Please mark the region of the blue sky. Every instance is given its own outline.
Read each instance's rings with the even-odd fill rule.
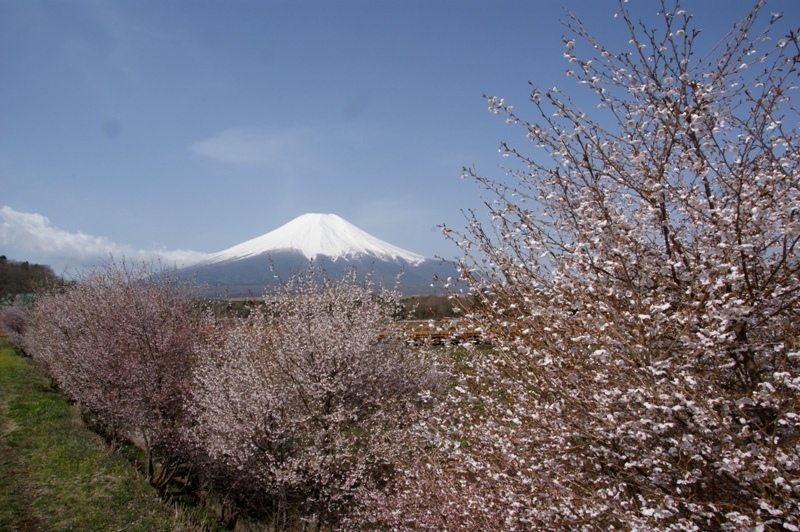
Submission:
[[[488,112],[482,93],[499,96],[524,111],[530,83],[573,88],[564,74],[564,6],[577,15],[597,37],[621,50],[628,44],[623,21],[614,18],[617,1],[338,0],[258,1],[70,1],[0,0],[0,253],[14,259],[51,264],[57,271],[109,257],[149,258],[156,252],[171,262],[221,250],[272,230],[306,212],[334,213],[390,243],[427,256],[454,257],[458,250],[442,238],[436,225],[463,226],[462,209],[481,208],[476,185],[460,179],[462,166],[473,166],[486,175],[502,176],[497,148],[501,140],[524,145],[524,134]],[[683,3],[707,34],[721,36],[754,2],[697,0]],[[795,27],[800,19],[800,1],[769,1],[765,12],[780,11]],[[630,1],[636,16],[653,17],[660,6],[653,0]]]

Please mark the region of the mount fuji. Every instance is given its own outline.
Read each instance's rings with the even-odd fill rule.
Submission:
[[[209,297],[236,297],[262,294],[268,285],[275,283],[277,278],[285,280],[293,273],[305,271],[310,266],[323,269],[330,277],[335,277],[354,267],[359,280],[368,276],[377,284],[393,287],[399,275],[400,289],[404,295],[427,294],[443,290],[433,278],[459,277],[453,265],[427,258],[388,243],[369,234],[336,215],[310,213],[303,215],[268,233],[211,255],[202,262],[180,270],[181,276],[206,284]]]

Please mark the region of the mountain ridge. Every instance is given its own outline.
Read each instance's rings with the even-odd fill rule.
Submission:
[[[338,276],[354,268],[357,276],[362,281],[368,277],[379,286],[398,287],[404,295],[419,295],[444,291],[433,279],[440,278],[457,277],[456,268],[451,264],[434,260],[393,245],[369,234],[335,214],[308,213],[300,216],[274,230],[211,255],[204,261],[182,269],[181,274],[207,286],[207,295],[211,297],[238,297],[262,294],[267,287],[287,279],[290,275],[302,272],[310,267],[323,270],[330,276]]]
[[[205,262],[215,263],[261,255],[265,253],[291,250],[299,252],[312,262],[319,254],[335,260],[341,257],[375,256],[383,260],[402,260],[412,264],[418,264],[427,259],[423,256],[395,246],[373,236],[334,214],[307,213],[270,232],[211,255]]]

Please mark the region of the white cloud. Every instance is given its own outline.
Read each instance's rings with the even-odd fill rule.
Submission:
[[[225,130],[213,137],[196,143],[191,146],[191,150],[198,154],[221,162],[237,164],[256,165],[275,165],[280,166],[299,155],[299,146],[308,145],[310,139],[314,137],[314,132],[311,128],[303,127],[280,129],[261,127],[242,127]]]
[[[283,176],[328,172],[332,164],[341,159],[351,162],[353,152],[363,154],[375,149],[375,142],[385,141],[381,132],[362,124],[343,123],[338,124],[297,125],[286,127],[261,126],[229,128],[205,140],[192,144],[189,149],[196,154],[224,163],[268,167],[281,171]]]
[[[115,243],[105,237],[90,235],[80,232],[68,232],[53,225],[48,218],[39,214],[16,211],[8,206],[0,206],[0,244],[26,256],[9,258],[40,261],[50,264],[55,267],[78,267],[89,266],[109,259],[110,256],[140,261],[160,261],[168,265],[184,266],[204,260],[208,255],[204,253],[187,250],[143,250]]]

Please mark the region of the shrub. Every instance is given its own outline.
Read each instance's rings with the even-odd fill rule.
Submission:
[[[214,470],[208,473],[221,491],[235,494],[238,501],[271,521],[279,529],[296,525],[302,521],[319,526],[335,526],[357,506],[360,500],[391,482],[396,459],[411,451],[408,442],[421,409],[441,390],[442,378],[432,364],[429,351],[406,345],[390,322],[399,305],[399,293],[383,291],[376,294],[372,285],[358,283],[354,274],[335,280],[323,279],[319,273],[310,272],[292,279],[281,288],[267,295],[264,307],[255,309],[249,317],[231,320],[199,353],[192,413],[197,421],[193,440],[209,455]]]
[[[0,325],[8,343],[12,347],[19,353],[24,353],[23,340],[24,333],[29,317],[29,310],[26,305],[16,302],[13,305],[0,307]]]
[[[147,475],[156,486],[163,488],[173,472],[176,435],[183,422],[185,402],[195,357],[195,346],[203,329],[203,318],[189,286],[175,283],[170,272],[146,265],[134,266],[112,263],[86,274],[76,283],[61,290],[43,294],[38,298],[24,337],[25,350],[34,358],[44,361],[61,390],[104,429],[117,436],[132,439],[147,451]],[[161,463],[160,472],[154,469],[156,456]]]

